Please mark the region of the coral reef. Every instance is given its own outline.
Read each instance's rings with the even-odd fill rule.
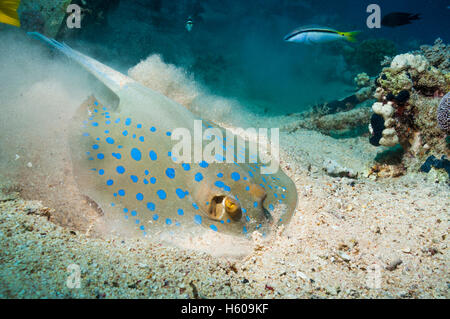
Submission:
[[[440,169],[444,169],[450,177],[450,162],[447,158],[446,156],[442,156],[441,159],[437,159],[433,154],[432,156],[430,156],[420,168],[420,171],[427,173],[429,173],[432,167],[433,168]]]
[[[362,88],[368,86],[370,82],[370,78],[367,73],[364,72],[359,74],[354,78],[354,81],[358,88]]]
[[[28,31],[37,31],[45,34],[50,37],[54,37],[57,35],[66,14],[66,9],[72,0],[22,0],[18,11],[22,26]]]
[[[449,115],[450,103],[450,93],[447,93],[441,101],[438,108],[437,115],[437,119],[439,127],[448,134],[450,131]]]
[[[370,39],[364,41],[358,46],[354,50],[350,50],[344,51],[344,57],[348,65],[352,65],[357,67],[365,72],[370,75],[375,75],[379,73],[381,67],[380,64],[386,56],[392,56],[396,54],[397,50],[395,44],[391,41],[384,39]]]
[[[283,131],[287,131],[291,133],[301,128],[319,131],[326,135],[338,136],[348,134],[353,135],[351,131],[359,132],[361,127],[365,127],[367,122],[370,118],[372,112],[370,107],[365,104],[370,104],[370,100],[365,103],[363,103],[358,107],[349,111],[323,115],[313,112],[306,112],[299,115],[300,119],[286,125],[282,129]]]
[[[415,54],[420,54],[426,57],[427,61],[433,66],[446,72],[450,71],[450,46],[443,43],[442,39],[438,38],[432,46],[428,45],[424,45],[420,47],[420,51],[416,51]]]
[[[380,145],[390,147],[399,143],[405,151],[402,164],[417,171],[419,163],[423,162],[424,158],[432,154],[439,155],[449,154],[449,150],[446,141],[446,133],[448,133],[448,98],[439,103],[443,95],[450,91],[450,75],[447,64],[450,48],[437,39],[434,46],[423,46],[420,51],[398,55],[393,58],[389,66],[384,68],[375,81],[376,88],[374,96],[378,101],[372,105],[373,113],[369,127],[371,134],[370,143],[376,146]]]

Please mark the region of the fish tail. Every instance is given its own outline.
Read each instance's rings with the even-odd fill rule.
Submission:
[[[356,36],[361,32],[359,31],[353,31],[351,32],[341,32],[342,35],[345,36],[346,40],[353,43],[356,42],[357,42]]]
[[[420,14],[415,14],[411,16],[410,19],[411,20],[420,20],[421,19]]]
[[[0,9],[0,23],[10,24],[11,25],[18,27],[20,27],[20,20],[18,15],[17,10],[20,4],[20,0],[6,0],[1,2]]]

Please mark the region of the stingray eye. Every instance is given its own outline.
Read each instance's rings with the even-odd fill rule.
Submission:
[[[210,203],[209,210],[208,208],[209,217],[215,220],[225,220],[231,217],[234,220],[238,220],[242,217],[242,212],[239,204],[234,200],[227,196],[221,195],[217,195],[213,197]]]

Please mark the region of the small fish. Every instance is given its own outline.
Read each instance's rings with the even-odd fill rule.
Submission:
[[[17,10],[20,4],[20,0],[0,0],[0,23],[3,23],[13,25],[13,26],[20,27],[20,22]]]
[[[192,32],[191,31],[193,27],[193,19],[190,17],[189,17],[186,23],[186,29],[188,32]]]
[[[411,21],[420,19],[420,14],[414,14],[402,12],[393,12],[383,17],[381,24],[384,26],[391,27],[395,27],[404,25],[411,24]]]
[[[300,27],[290,33],[284,37],[284,41],[289,42],[293,42],[309,44],[314,44],[331,42],[335,41],[344,40],[351,42],[356,42],[355,38],[359,31],[347,32],[342,32],[326,27],[312,26],[307,27]]]

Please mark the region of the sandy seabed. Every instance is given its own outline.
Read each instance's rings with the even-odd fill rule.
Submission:
[[[296,211],[290,223],[284,230],[265,240],[254,240],[249,254],[243,257],[215,256],[202,252],[172,247],[147,240],[116,237],[104,238],[91,235],[87,227],[75,227],[75,221],[62,228],[60,208],[66,212],[70,207],[45,207],[41,201],[24,200],[33,196],[15,193],[14,188],[4,189],[0,197],[0,298],[349,298],[449,298],[449,262],[448,247],[449,187],[424,174],[412,174],[393,179],[372,180],[363,176],[377,152],[364,138],[336,140],[313,131],[299,130],[292,134],[280,133],[282,169],[295,181],[299,197]],[[330,158],[360,173],[358,179],[334,178],[327,175],[322,168],[323,161]],[[76,264],[80,271],[80,288],[68,288],[67,283],[71,273],[68,266]],[[70,176],[70,168],[61,177],[61,186]],[[25,167],[31,174],[40,167]],[[282,123],[287,119],[279,118],[270,120]],[[50,198],[45,204],[54,202]]]

